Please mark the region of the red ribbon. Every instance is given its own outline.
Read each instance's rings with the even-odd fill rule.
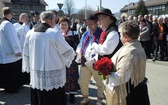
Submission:
[[[106,34],[105,30],[104,32],[103,30],[100,36],[100,38],[98,44],[103,44],[105,40]]]

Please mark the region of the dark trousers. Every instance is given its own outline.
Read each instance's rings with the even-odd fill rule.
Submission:
[[[146,54],[147,58],[151,58],[151,54],[150,56],[151,52],[151,40],[147,40],[149,41],[140,41],[143,48]]]
[[[156,57],[157,58],[158,57],[158,53],[157,53],[159,50],[160,49],[161,60],[164,60],[165,54],[167,57],[166,48],[167,50],[166,42],[165,42],[162,40],[158,40],[157,44]]]
[[[10,63],[4,64],[0,64],[0,86],[1,88],[5,88],[5,90],[9,92],[13,92],[17,90],[22,84],[21,82],[22,80],[22,70],[21,72],[22,68],[22,60],[18,60],[18,61]]]

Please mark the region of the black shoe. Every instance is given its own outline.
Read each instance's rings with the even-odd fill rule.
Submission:
[[[157,60],[156,58],[153,58],[152,60],[154,63],[156,59]]]
[[[166,58],[165,61],[168,61],[168,58]]]
[[[70,103],[73,104],[75,103],[75,94],[70,94]]]

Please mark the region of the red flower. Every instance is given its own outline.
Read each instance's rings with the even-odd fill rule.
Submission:
[[[106,58],[108,57],[105,57],[101,58],[102,59],[96,61],[94,64],[94,69],[98,71],[99,73],[99,75],[103,75],[103,79],[105,79],[105,76],[108,76],[113,70],[113,64],[111,60],[112,59]]]

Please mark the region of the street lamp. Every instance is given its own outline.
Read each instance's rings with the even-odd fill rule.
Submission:
[[[100,7],[99,9],[99,5],[95,5],[97,6],[97,11],[99,11]]]
[[[128,13],[127,13],[129,17],[130,12],[129,14],[130,10],[130,0],[128,0],[129,4],[128,5]]]
[[[101,11],[102,7],[102,0],[100,0],[100,4],[99,9],[100,7],[99,11]]]
[[[85,0],[85,19],[87,19],[87,0]]]

